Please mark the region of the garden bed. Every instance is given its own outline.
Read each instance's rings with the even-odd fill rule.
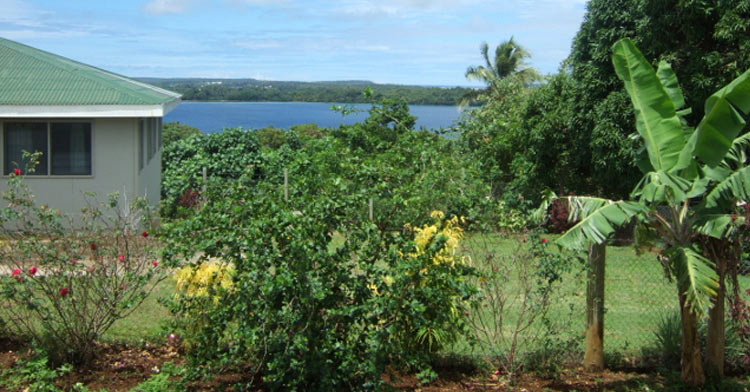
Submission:
[[[578,367],[563,368],[555,378],[548,378],[532,373],[521,375],[513,386],[507,384],[501,375],[473,370],[460,361],[438,367],[439,379],[423,386],[414,375],[385,374],[384,379],[398,391],[420,391],[424,392],[465,391],[637,391],[671,390],[670,386],[678,379],[678,374],[662,374],[653,369],[606,370],[602,372],[589,373]],[[89,366],[75,369],[59,380],[56,385],[64,390],[69,390],[77,383],[83,384],[91,391],[105,390],[110,392],[129,391],[159,372],[168,363],[179,365],[183,363],[183,359],[175,346],[168,344],[160,345],[146,344],[140,347],[126,344],[106,344],[101,346],[101,356]],[[188,391],[232,391],[235,383],[248,382],[240,372],[220,375],[209,381],[192,382],[188,384]],[[29,358],[30,352],[25,345],[17,341],[5,339],[0,342],[0,372],[11,367],[20,359]],[[728,379],[726,384],[734,390],[747,390],[750,386],[746,380]],[[0,392],[12,392],[5,388],[5,383],[0,383]]]

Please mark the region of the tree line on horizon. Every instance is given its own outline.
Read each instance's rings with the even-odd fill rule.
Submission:
[[[466,87],[436,87],[389,84],[379,84],[367,81],[300,82],[292,81],[265,81],[253,79],[218,79],[184,78],[169,79],[153,78],[140,78],[139,80],[181,93],[185,101],[234,101],[257,102],[321,102],[366,103],[371,102],[361,94],[366,87],[372,88],[374,98],[402,98],[409,104],[444,105],[457,105],[465,95],[471,93],[474,89]]]

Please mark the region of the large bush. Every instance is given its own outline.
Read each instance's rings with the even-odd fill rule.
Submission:
[[[169,240],[167,256],[175,261],[198,254],[197,265],[215,259],[231,266],[231,284],[220,284],[225,278],[201,280],[211,282],[201,300],[185,289],[172,307],[190,329],[183,330],[190,345],[190,362],[203,369],[250,364],[249,373],[271,390],[347,390],[379,387],[387,364],[421,372],[426,377],[432,375],[429,365],[430,355],[457,338],[465,328],[462,316],[473,289],[467,278],[473,270],[450,253],[461,235],[455,221],[439,219],[432,225],[416,229],[418,242],[397,233],[382,231],[357,213],[366,199],[360,195],[351,195],[346,188],[331,189],[327,195],[299,196],[287,203],[274,187],[245,187],[240,180],[222,199],[212,198],[190,219],[170,223],[166,230]],[[315,178],[304,184],[312,187]]]

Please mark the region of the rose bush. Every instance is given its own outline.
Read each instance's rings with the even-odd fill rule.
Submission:
[[[115,321],[132,313],[167,273],[151,262],[158,257],[158,245],[155,239],[140,235],[144,227],[150,227],[150,208],[144,199],[137,199],[130,203],[123,203],[119,194],[110,195],[108,202],[99,204],[91,202],[78,217],[70,217],[44,205],[35,205],[32,193],[23,181],[23,176],[15,173],[8,178],[7,191],[2,195],[7,206],[0,209],[0,276],[0,301],[0,312],[10,332],[28,337],[47,351],[54,362],[87,362],[95,356],[95,342]]]

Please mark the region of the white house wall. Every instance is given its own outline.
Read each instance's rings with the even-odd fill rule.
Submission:
[[[138,181],[137,148],[137,118],[99,118],[92,120],[92,176],[28,176],[24,179],[35,195],[37,204],[44,204],[70,214],[78,214],[85,203],[84,192],[96,192],[100,200],[104,201],[109,193],[117,191],[126,193],[130,199],[138,194],[143,195],[148,188],[148,196],[158,200],[159,174],[154,175],[153,171],[160,170],[159,165],[152,161],[148,168],[148,173],[140,176],[146,178],[140,182],[146,187],[141,188]],[[6,183],[7,177],[4,176],[0,189],[4,191],[7,187]],[[153,159],[161,159],[158,152]],[[0,157],[5,150],[0,146]],[[0,144],[4,138],[0,137]]]

